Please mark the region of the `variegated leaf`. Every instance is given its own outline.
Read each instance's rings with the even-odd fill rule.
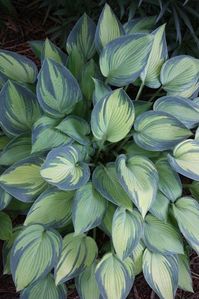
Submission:
[[[80,53],[84,56],[85,60],[87,60],[91,58],[95,53],[95,48],[94,39],[96,27],[93,21],[88,17],[86,13],[83,14],[83,15],[77,22],[71,31],[67,39],[66,47],[69,54],[71,53],[74,47],[76,47]]]
[[[167,221],[168,214],[168,210],[170,202],[168,198],[160,191],[158,190],[155,201],[153,203],[149,211],[150,211],[151,214],[156,217],[160,220]]]
[[[80,234],[100,225],[106,210],[106,201],[94,188],[91,182],[88,182],[87,184],[83,186],[78,190],[76,192],[72,208],[72,218],[75,231],[76,234]],[[84,211],[83,213],[81,212]]]
[[[66,225],[70,222],[72,214],[72,202],[74,195],[74,191],[61,191],[54,187],[50,187],[39,196],[33,204],[30,209],[27,215],[25,220],[24,225],[28,225],[38,223],[43,224],[46,226],[57,228],[62,227]]]
[[[55,270],[55,277],[56,285],[69,280],[75,277],[85,270],[88,267],[92,265],[97,255],[98,251],[97,246],[93,238],[85,236],[84,234],[76,236],[72,233],[65,236],[63,240],[63,244],[62,251],[61,255]]]
[[[140,214],[136,211],[128,211],[124,208],[119,208],[115,211],[112,224],[112,239],[115,250],[120,259],[124,260],[129,256],[130,256],[135,247],[137,246],[142,236],[143,227],[142,222],[142,218]]]
[[[5,50],[1,50],[0,53],[0,73],[1,73],[10,79],[15,80],[19,82],[26,83],[34,83],[36,79],[37,75],[37,68],[35,64],[29,59],[24,56],[17,53]]]
[[[136,18],[130,19],[126,24],[125,22],[124,27],[126,34],[139,33],[148,33],[151,31],[155,24],[156,18],[155,16],[149,16],[151,17],[146,17]]]
[[[142,114],[136,118],[134,125],[135,132],[133,136],[136,143],[141,147],[147,150],[158,151],[168,150],[172,148],[181,141],[187,138],[192,135],[192,132],[185,127],[181,122],[174,117],[164,112],[154,111],[149,111]]]
[[[157,253],[153,253],[146,249],[143,256],[143,270],[144,276],[146,280],[149,285],[161,299],[174,299],[178,284],[178,261],[176,257],[171,255],[165,256],[161,254]]]
[[[90,175],[90,171],[88,166],[83,160],[84,158],[78,147],[73,145],[69,146],[61,146],[51,150],[48,155],[41,169],[41,175],[49,184],[57,186],[60,190],[72,190],[79,189],[82,185],[86,184],[89,179]]]
[[[120,260],[117,256],[112,254],[113,253],[109,253],[105,255],[97,266],[96,271],[96,278],[99,289],[101,294],[104,299],[125,299],[128,295],[130,291],[133,284],[134,278],[133,270],[132,269],[132,265],[126,264]]]
[[[121,23],[120,22],[112,10],[110,6],[106,3],[103,9],[99,18],[96,30],[95,37],[95,43],[96,47],[99,52],[111,41],[123,35],[124,35],[124,30]]]
[[[123,155],[119,155],[116,161],[117,173],[121,184],[132,200],[144,218],[151,206],[156,197],[158,182],[158,175],[157,171],[155,167],[151,161],[145,157],[141,156],[133,156],[129,158],[122,154]]]
[[[164,222],[149,214],[146,217],[144,225],[144,240],[145,244],[150,251],[157,252],[167,255],[174,254],[179,253],[177,254],[182,254],[184,253],[183,246],[183,242],[181,238],[180,233],[169,223]]]
[[[178,261],[179,275],[178,284],[179,288],[189,292],[194,292],[193,290],[192,281],[191,272],[189,264],[189,260],[187,256],[188,255],[178,255]]]
[[[132,259],[134,263],[134,270],[135,276],[136,276],[142,272],[142,264],[143,254],[145,250],[146,246],[140,241],[136,247],[134,249],[131,255],[132,257]]]
[[[139,33],[141,34],[132,34],[127,36],[123,36],[116,39],[107,44],[103,50],[100,56],[100,68],[102,73],[106,78],[106,82],[116,86],[122,86],[130,84],[138,78],[145,67],[150,53],[153,39],[153,35]]]
[[[47,38],[45,40],[41,54],[41,60],[43,61],[45,59],[49,58],[54,60],[58,63],[62,64],[62,62],[65,66],[67,59],[67,55],[63,52],[54,44]]]
[[[173,155],[168,154],[168,159],[170,164],[175,171],[189,178],[194,180],[199,181],[199,142],[191,139],[189,139],[180,143],[175,147],[173,151]]]
[[[101,140],[103,142],[107,140],[111,142],[117,142],[124,138],[129,132],[133,124],[134,120],[134,108],[133,103],[126,93],[123,89],[116,89],[108,95],[99,101],[94,107],[91,117],[91,127],[93,134],[97,140]]]
[[[38,100],[43,110],[50,115],[54,117],[63,117],[71,112],[74,108],[75,104],[82,100],[81,91],[78,84],[76,80],[67,68],[57,63],[51,59],[45,59],[42,65],[42,67],[38,76],[37,90],[37,94]]]
[[[109,86],[102,81],[98,79],[94,78],[93,79],[95,88],[94,89],[92,97],[94,106],[99,100],[100,100],[109,94],[112,90],[111,90],[110,86]]]
[[[36,157],[29,157],[17,162],[4,171],[4,172],[0,177],[0,186],[14,197],[24,202],[30,202],[34,200],[40,193],[44,191],[47,186],[46,182],[43,179],[40,174],[40,169],[44,159],[34,156]]]
[[[101,229],[110,237],[111,237],[112,231],[112,222],[113,218],[116,208],[117,207],[110,202],[108,202],[108,203],[104,217],[100,226]]]
[[[0,116],[0,123],[4,131],[10,136],[17,136],[21,134],[28,132],[26,131],[31,131],[33,123],[41,116],[41,110],[37,101],[35,94],[34,94],[23,86],[8,80],[2,89],[0,93],[0,101],[1,105]]]
[[[0,211],[6,208],[9,204],[11,202],[12,196],[4,190],[4,189],[0,187]]]
[[[144,156],[151,159],[156,158],[158,158],[160,156],[160,152],[157,152],[146,150],[140,147],[135,143],[132,140],[130,141],[129,142],[125,144],[123,148],[125,152],[129,157],[133,155],[139,155]]]
[[[55,266],[60,255],[61,245],[62,243],[60,235],[56,232],[52,230],[47,230],[41,225],[36,224],[27,227],[21,231],[15,240],[12,248],[11,257],[11,270],[14,281],[18,291],[22,290],[34,282],[46,276],[52,269]]]

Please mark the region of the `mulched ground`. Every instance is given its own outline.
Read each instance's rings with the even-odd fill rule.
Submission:
[[[52,19],[47,19],[45,23],[43,23],[45,12],[44,8],[35,10],[28,8],[30,1],[24,0],[19,0],[17,1],[13,1],[17,10],[17,16],[12,17],[0,12],[0,19],[4,21],[4,26],[0,28],[0,48],[17,52],[26,56],[34,60],[38,65],[38,61],[29,46],[28,41],[33,40],[39,40],[44,39],[48,36],[47,32],[52,25],[54,24]],[[195,293],[194,294],[185,292],[181,290],[178,291],[175,299],[199,299],[199,258],[193,253],[190,257],[194,289]],[[128,298],[131,299],[159,299],[151,290],[145,281],[143,275],[139,275],[136,279],[133,290],[132,291]],[[2,276],[2,261],[0,261],[0,299],[14,299],[19,298],[19,294],[16,294],[15,288],[11,278],[9,275]],[[75,291],[69,287],[68,294],[68,299],[80,299]],[[71,26],[67,26],[66,31],[69,31],[73,24]],[[0,242],[0,253],[2,246],[2,242]],[[74,15],[72,20],[75,20]]]

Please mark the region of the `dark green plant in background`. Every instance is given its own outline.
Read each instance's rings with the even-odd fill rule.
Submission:
[[[165,34],[165,23],[152,31],[151,26],[153,18],[127,22],[123,25],[106,3],[96,26],[93,20],[84,13],[67,36],[66,48],[67,54],[49,40],[34,43],[33,47],[41,61],[39,73],[34,62],[24,56],[8,51],[0,50],[0,75],[1,81],[0,104],[0,123],[1,127],[0,146],[0,163],[1,167],[0,184],[0,239],[5,240],[3,251],[4,273],[11,274],[21,299],[66,299],[66,283],[74,279],[76,288],[81,299],[126,299],[133,285],[135,276],[142,272],[149,286],[163,299],[174,299],[178,287],[193,292],[189,263],[189,252],[192,248],[199,254],[199,128],[199,60],[192,56],[182,55],[169,58]],[[17,215],[22,215],[21,225],[12,225]]]

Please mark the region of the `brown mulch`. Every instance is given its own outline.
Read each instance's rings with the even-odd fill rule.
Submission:
[[[46,20],[45,25],[43,22],[45,11],[42,9],[38,9],[36,13],[28,8],[28,4],[32,1],[22,0],[17,0],[13,2],[17,8],[17,16],[13,17],[0,13],[0,17],[4,22],[5,25],[2,29],[0,26],[0,48],[16,52],[25,55],[34,60],[38,65],[38,61],[29,46],[28,41],[45,39],[48,34],[46,33],[49,27],[53,25],[53,21],[49,19]],[[199,299],[199,258],[193,253],[190,258],[191,260],[191,268],[192,272],[194,289],[195,293],[194,294],[185,292],[181,290],[177,291],[176,299]],[[131,299],[159,299],[151,290],[145,281],[143,275],[139,275],[136,279],[133,289],[128,298]],[[19,294],[16,294],[15,288],[11,276],[6,275],[2,276],[2,261],[0,261],[0,299],[14,299],[19,298]],[[69,288],[68,293],[68,299],[80,299],[74,289]],[[0,252],[1,254],[2,243],[0,241]]]

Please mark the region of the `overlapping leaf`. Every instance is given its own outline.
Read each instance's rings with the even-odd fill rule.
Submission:
[[[187,256],[185,255],[178,255],[178,261],[179,275],[178,286],[182,289],[189,292],[194,292],[193,290],[192,281],[191,272],[189,264],[189,260]]]
[[[65,53],[64,53],[54,44],[47,38],[44,43],[43,48],[41,54],[41,60],[43,61],[44,59],[49,58],[55,60],[57,63],[66,64],[67,57]]]
[[[149,16],[151,17],[134,18],[130,20],[126,23],[125,22],[124,27],[126,34],[139,33],[144,33],[148,32],[149,33],[154,26],[155,24],[156,17],[154,16]]]
[[[112,91],[110,87],[111,86],[109,86],[102,81],[98,79],[94,78],[93,79],[95,88],[94,89],[92,97],[93,103],[94,105],[100,100],[106,96]]]
[[[12,234],[12,222],[10,217],[5,213],[1,211],[0,212],[0,240],[9,240],[11,238]]]

